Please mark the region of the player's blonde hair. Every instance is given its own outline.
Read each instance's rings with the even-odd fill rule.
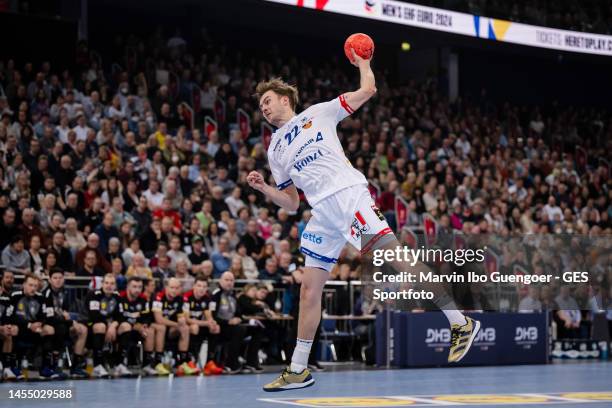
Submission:
[[[296,86],[288,84],[280,78],[274,78],[268,81],[262,81],[257,84],[255,96],[259,99],[268,91],[272,91],[281,96],[287,96],[289,100],[290,106],[294,111],[299,101],[298,96],[298,90]]]

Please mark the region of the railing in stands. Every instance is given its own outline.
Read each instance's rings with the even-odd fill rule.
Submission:
[[[194,109],[186,102],[181,102],[181,106],[183,106],[183,108],[187,110],[190,124],[189,130],[193,130],[195,125],[195,116]]]
[[[396,193],[394,201],[394,208],[397,225],[397,230],[401,230],[408,220],[409,208],[408,204],[404,198],[397,194]]]
[[[192,86],[191,97],[191,106],[192,106],[195,113],[198,114],[201,110],[201,91],[202,93],[201,87],[194,83]]]

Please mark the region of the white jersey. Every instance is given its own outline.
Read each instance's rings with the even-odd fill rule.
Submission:
[[[272,174],[279,190],[286,188],[293,184],[303,191],[310,205],[314,207],[319,201],[341,190],[354,185],[363,184],[367,185],[367,181],[363,174],[354,168],[346,157],[337,135],[336,128],[338,123],[353,112],[342,95],[334,100],[314,105],[294,117],[283,126],[274,132],[268,151],[268,157]]]

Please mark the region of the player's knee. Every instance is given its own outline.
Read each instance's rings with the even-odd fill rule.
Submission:
[[[320,301],[320,293],[317,293],[316,289],[311,285],[306,285],[302,284],[300,291],[300,302],[310,303],[314,301]]]
[[[102,323],[97,323],[93,325],[93,332],[96,334],[105,334],[106,332],[106,324]]]
[[[118,333],[121,334],[132,330],[132,327],[130,323],[124,322],[120,324],[118,329]]]
[[[86,326],[80,323],[77,323],[75,327],[76,329],[77,335],[80,337],[85,337],[87,334],[87,330]]]

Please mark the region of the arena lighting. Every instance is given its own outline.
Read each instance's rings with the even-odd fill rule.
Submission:
[[[266,1],[330,12],[415,27],[428,29],[479,38],[528,46],[564,51],[608,56],[612,56],[612,36],[558,29],[518,23],[487,17],[452,11],[393,0],[329,0],[325,1],[315,0],[264,0]]]

